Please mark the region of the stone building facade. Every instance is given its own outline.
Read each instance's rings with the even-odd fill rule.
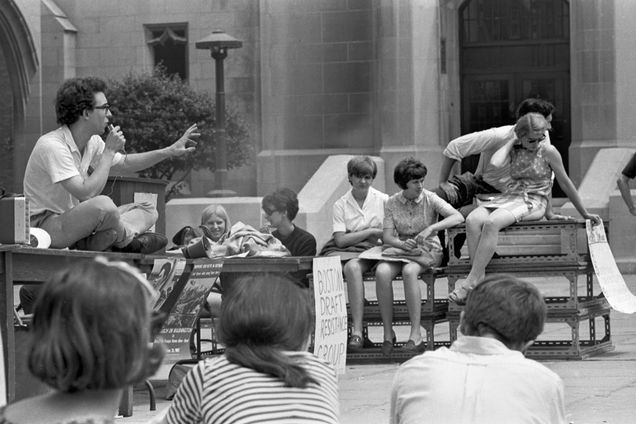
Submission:
[[[436,185],[442,149],[449,140],[468,131],[512,122],[516,103],[527,96],[540,96],[555,102],[555,143],[565,157],[573,180],[579,184],[596,152],[603,147],[636,147],[634,65],[636,57],[632,44],[636,2],[617,0],[136,0],[3,0],[0,4],[0,132],[0,177],[3,185],[19,189],[26,160],[39,135],[56,127],[53,104],[56,87],[67,77],[93,75],[116,79],[131,71],[150,71],[156,58],[153,41],[163,36],[185,47],[185,77],[195,89],[214,94],[214,65],[209,52],[195,49],[195,42],[218,28],[243,41],[243,48],[230,51],[225,66],[227,103],[245,117],[256,150],[255,165],[228,173],[230,186],[240,195],[260,195],[282,185],[299,190],[329,154],[370,154],[383,157],[388,171],[403,156],[416,155],[429,166],[429,186]],[[202,195],[212,188],[213,175],[198,173],[191,179],[192,195]],[[391,172],[387,172],[386,188],[392,192]]]

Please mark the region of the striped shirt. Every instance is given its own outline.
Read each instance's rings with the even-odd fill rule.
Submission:
[[[289,357],[297,358],[308,372],[320,384],[310,383],[304,389],[285,386],[283,381],[273,376],[231,363],[224,357],[212,358],[201,361],[187,374],[179,388],[166,417],[168,424],[204,423],[209,424],[240,424],[273,422],[280,423],[338,423],[338,391],[335,373],[331,366],[309,352],[288,352]]]

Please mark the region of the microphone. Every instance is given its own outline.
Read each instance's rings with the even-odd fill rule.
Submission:
[[[111,132],[115,129],[114,125],[111,123],[110,122],[107,126],[108,131]],[[127,154],[126,150],[125,149],[125,144],[124,146],[120,152],[121,153],[125,155]]]

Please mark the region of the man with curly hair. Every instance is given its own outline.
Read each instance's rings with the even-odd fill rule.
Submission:
[[[138,203],[116,206],[110,198],[100,194],[106,185],[108,176],[136,172],[154,165],[162,160],[187,154],[195,149],[196,142],[190,139],[199,136],[196,124],[187,129],[181,138],[168,147],[147,152],[130,154],[125,153],[125,138],[120,128],[108,124],[112,117],[105,93],[107,86],[103,80],[95,77],[79,77],[66,80],[58,90],[56,98],[56,116],[60,127],[40,137],[31,154],[25,170],[24,193],[30,204],[30,226],[45,229],[51,235],[51,247],[102,251],[108,249],[131,252],[151,253],[165,247],[167,240],[164,235],[145,232],[157,221],[158,213],[151,203]],[[104,141],[101,136],[108,125],[108,132]]]

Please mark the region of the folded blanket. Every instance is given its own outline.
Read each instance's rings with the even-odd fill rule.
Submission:
[[[241,222],[237,222],[232,227],[230,234],[222,244],[227,247],[227,256],[247,253],[247,256],[268,257],[279,257],[290,256],[290,252],[285,247],[280,240],[270,234],[260,232],[252,227]]]
[[[238,222],[233,225],[226,239],[216,243],[204,235],[193,238],[186,246],[192,246],[201,242],[202,238],[206,238],[203,249],[192,257],[208,257],[210,258],[223,256],[227,257],[231,256],[252,257],[281,257],[290,256],[290,252],[285,247],[282,242],[272,235],[260,232],[252,227],[241,222]],[[183,254],[182,249],[166,252],[172,254]],[[183,231],[187,231],[192,230],[192,227],[184,227]]]

